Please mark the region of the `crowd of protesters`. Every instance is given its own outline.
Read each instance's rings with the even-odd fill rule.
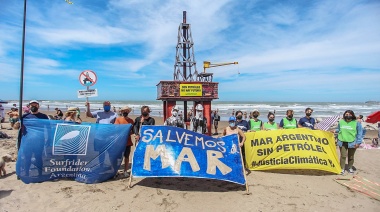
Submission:
[[[275,123],[275,112],[269,112],[266,116],[267,121],[260,119],[260,112],[256,109],[249,113],[238,110],[234,110],[232,115],[228,120],[228,126],[223,129],[222,135],[238,134],[241,148],[244,148],[245,137],[245,133],[250,132],[286,129],[307,128],[311,130],[317,130],[316,121],[312,116],[313,110],[310,108],[305,108],[305,116],[297,120],[294,117],[294,111],[289,109],[279,123]],[[115,107],[111,111],[111,102],[105,101],[101,110],[91,111],[89,103],[86,103],[86,116],[92,118],[96,118],[96,123],[103,124],[131,124],[132,128],[128,135],[126,149],[124,153],[125,166],[124,167],[124,174],[126,178],[130,175],[127,173],[131,148],[133,145],[132,139],[134,136],[135,144],[140,138],[140,130],[142,125],[155,125],[155,119],[150,116],[151,109],[147,106],[142,106],[140,115],[133,120],[128,116],[132,109],[127,106],[120,108],[119,113],[115,113]],[[353,167],[355,151],[362,142],[363,136],[363,129],[361,124],[362,116],[356,117],[353,111],[348,110],[344,112],[343,117],[339,122],[336,130],[332,131],[337,134],[337,141],[341,154],[340,161],[343,175],[347,169],[350,174],[354,172]],[[203,134],[207,133],[207,120],[204,116],[203,105],[196,105],[194,113],[189,116],[190,130]],[[52,119],[60,119],[64,121],[79,124],[82,122],[79,108],[70,107],[64,115],[60,109],[56,108],[56,115]],[[164,125],[177,127],[186,128],[182,115],[178,106],[174,106],[171,111],[171,116],[164,121]],[[48,116],[39,112],[39,102],[35,100],[31,100],[27,108],[28,112],[23,115],[23,119],[33,118],[42,119],[48,119]],[[212,111],[211,123],[215,131],[214,135],[219,135],[218,129],[219,125],[220,117],[218,110]],[[19,121],[18,111],[16,106],[7,113],[10,117],[9,120],[12,126]],[[345,169],[346,158],[348,161],[348,165]]]

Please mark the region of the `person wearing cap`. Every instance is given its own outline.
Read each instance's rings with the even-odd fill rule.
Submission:
[[[37,100],[33,100],[29,102],[30,113],[24,114],[22,117],[22,119],[49,119],[49,117],[45,114],[41,113],[38,111],[40,106],[39,107],[39,102]]]
[[[229,119],[228,124],[229,122],[229,126],[228,126],[224,129],[223,134],[224,136],[234,134],[238,134],[239,136],[239,146],[242,147],[246,139],[244,132],[239,128],[237,127],[236,122],[236,118],[233,116],[232,115]]]
[[[176,104],[172,109],[171,112],[171,116],[166,119],[164,123],[164,126],[172,126],[181,128],[185,128],[184,122],[182,116],[178,116],[179,108]]]
[[[314,129],[315,123],[316,123],[314,118],[311,117],[311,115],[313,111],[311,108],[306,108],[305,110],[305,114],[306,116],[301,118],[298,123],[298,127],[301,128],[303,127],[312,129],[313,131]]]
[[[223,136],[234,134],[237,134],[239,138],[239,144],[242,153],[244,166],[246,167],[245,153],[244,148],[244,143],[246,139],[246,137],[243,131],[236,125],[237,121],[235,116],[231,116],[229,119],[228,124],[229,122],[229,126],[226,127],[223,132]],[[246,174],[248,174],[250,172],[246,170]]]
[[[293,129],[297,128],[297,120],[294,118],[293,117],[294,113],[292,109],[291,111],[290,109],[286,111],[286,115],[288,115],[280,121],[279,128],[282,129]]]
[[[86,104],[87,108],[86,115],[91,118],[96,118],[96,123],[105,124],[113,124],[115,121],[117,117],[117,115],[115,112],[111,111],[111,103],[108,101],[104,101],[103,104],[103,110],[99,110],[91,112],[90,109],[90,104],[88,101]]]
[[[69,107],[67,113],[66,111],[64,121],[67,122],[74,122],[78,124],[81,124],[82,121],[78,119],[76,114],[77,112],[77,108],[73,107]]]
[[[124,175],[125,177],[129,177],[129,173],[127,172],[129,164],[129,159],[131,150],[131,146],[133,146],[131,136],[133,132],[133,128],[131,126],[131,129],[127,137],[127,141],[126,148],[124,152]],[[120,109],[121,117],[116,118],[115,123],[116,124],[130,124],[134,125],[134,121],[130,118],[129,119],[128,115],[131,111],[131,108],[127,106],[124,107]]]
[[[250,114],[252,114],[252,118],[250,119],[248,125],[249,123],[249,131],[255,132],[256,131],[261,131],[263,128],[263,123],[259,118],[258,120],[258,116],[260,116],[260,112],[256,109]]]

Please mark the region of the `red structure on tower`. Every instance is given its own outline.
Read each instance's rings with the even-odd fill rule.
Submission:
[[[176,52],[173,81],[160,81],[157,85],[157,100],[163,100],[163,107],[164,121],[171,115],[170,112],[173,106],[177,104],[178,101],[183,101],[184,109],[184,118],[187,123],[189,121],[188,112],[188,102],[192,102],[190,107],[195,108],[196,104],[200,104],[204,107],[203,115],[207,120],[207,134],[211,136],[211,101],[214,99],[218,99],[218,83],[212,81],[212,73],[198,73],[194,53],[194,44],[191,32],[191,25],[186,22],[186,11],[183,12],[183,23],[180,24],[178,30],[178,39],[176,48]]]

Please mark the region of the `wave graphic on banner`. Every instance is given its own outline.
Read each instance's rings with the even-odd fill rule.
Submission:
[[[54,137],[53,150],[53,155],[86,155],[87,144],[88,142],[88,137],[90,130],[90,126],[71,125],[65,124],[58,124],[55,133]]]

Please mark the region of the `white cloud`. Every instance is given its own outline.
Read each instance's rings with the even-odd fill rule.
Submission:
[[[295,2],[291,3],[259,1],[242,2],[229,0],[215,1],[183,1],[179,0],[157,1],[121,0],[75,2],[74,6],[58,1],[28,1],[28,8],[26,62],[26,79],[42,82],[38,76],[47,77],[66,76],[69,80],[76,79],[83,68],[93,68],[102,78],[115,81],[113,85],[147,88],[152,87],[161,80],[172,80],[178,27],[182,20],[182,10],[188,11],[187,22],[191,24],[198,71],[202,71],[202,61],[207,60],[214,62],[239,62],[239,66],[226,66],[208,70],[215,73],[214,79],[227,86],[236,85],[249,86],[252,80],[263,85],[273,84],[278,89],[285,86],[284,75],[288,82],[296,83],[313,74],[313,86],[319,82],[340,82],[342,75],[347,75],[346,82],[354,83],[356,79],[372,83],[374,78],[380,78],[380,28],[378,24],[380,20],[380,3],[374,2],[342,1]],[[17,81],[20,63],[21,37],[22,11],[17,3],[6,1],[6,6],[0,12],[0,17],[3,21],[0,25],[0,30],[7,33],[0,33],[0,75],[8,74],[10,80]],[[377,84],[367,83],[366,88],[379,88]],[[242,75],[237,75],[238,69]]]

